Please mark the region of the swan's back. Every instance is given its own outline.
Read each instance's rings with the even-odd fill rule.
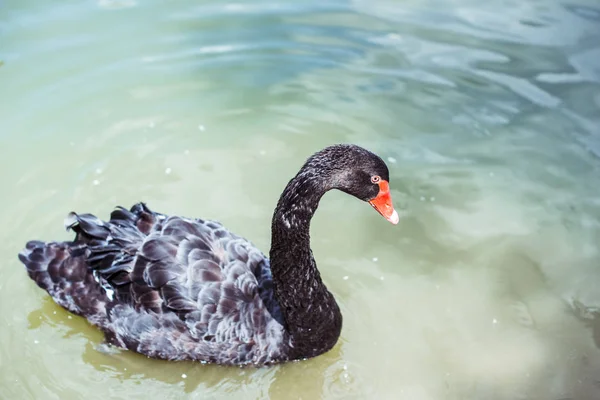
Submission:
[[[273,296],[271,272],[268,259],[248,241],[229,232],[216,222],[166,216],[149,210],[144,204],[137,204],[129,210],[121,208],[114,211],[109,222],[104,222],[89,214],[69,214],[66,225],[77,233],[74,242],[57,243],[29,242],[19,256],[33,280],[50,294],[57,303],[75,313],[85,317],[104,331],[108,342],[153,357],[174,360],[187,359],[224,364],[267,363],[285,361],[289,350],[289,338],[284,328],[279,307]]]

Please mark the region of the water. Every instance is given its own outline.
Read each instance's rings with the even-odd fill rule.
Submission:
[[[217,398],[544,399],[600,399],[600,196],[600,6],[593,0],[552,1],[320,1],[266,2],[92,0],[55,2],[6,0],[0,4],[0,188],[0,256],[0,397],[7,399],[49,398]],[[310,361],[263,369],[241,369],[150,360],[134,353],[101,351],[102,335],[80,318],[63,311],[29,280],[15,255],[27,239],[68,239],[61,223],[68,210],[89,211],[105,218],[116,204],[128,206],[141,199],[160,212],[217,219],[267,252],[271,214],[281,189],[309,154],[334,142],[354,142],[378,152],[390,164],[392,193],[403,217],[396,228],[385,221],[368,206],[337,192],[326,195],[312,225],[313,249],[325,281],[338,300],[345,317],[341,340],[331,352]]]

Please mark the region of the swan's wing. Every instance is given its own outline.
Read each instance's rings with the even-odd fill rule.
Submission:
[[[172,217],[165,221],[161,230],[150,234],[143,244],[131,275],[134,301],[138,302],[151,291],[153,306],[162,301],[162,308],[182,314],[193,335],[209,341],[223,342],[238,339],[244,342],[251,340],[257,332],[266,328],[266,308],[259,295],[258,270],[265,262],[265,257],[247,241],[230,233],[217,223]]]
[[[233,341],[250,342],[262,334],[273,319],[281,321],[279,310],[272,296],[270,271],[266,257],[248,241],[229,232],[217,222],[190,219],[154,213],[142,204],[134,206],[130,211],[119,209],[112,213],[110,222],[105,223],[90,215],[71,215],[72,220],[69,225],[78,233],[77,239],[87,243],[89,251],[88,262],[97,275],[101,284],[107,291],[114,290],[117,303],[131,305],[136,311],[149,311],[159,314],[175,313],[186,325],[191,335],[209,342],[229,342]]]

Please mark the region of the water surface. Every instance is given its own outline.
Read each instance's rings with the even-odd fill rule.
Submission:
[[[600,7],[596,1],[429,0],[425,1],[215,1],[98,0],[73,1],[6,0],[0,4],[0,222],[0,397],[8,399],[152,398],[412,399],[600,399],[600,125]],[[325,282],[338,300],[345,317],[341,340],[331,352],[309,361],[262,369],[242,369],[156,361],[128,352],[99,352],[102,335],[85,321],[62,310],[28,279],[16,255],[27,239],[67,240],[61,222],[68,211],[91,212],[106,219],[113,207],[143,201],[160,212],[216,219],[268,252],[270,217],[281,189],[310,153],[336,142],[354,142],[379,153],[390,165],[392,193],[403,217],[397,227],[387,223],[368,206],[338,192],[326,195],[312,225],[313,249]]]

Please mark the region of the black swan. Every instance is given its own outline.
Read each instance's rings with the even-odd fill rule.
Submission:
[[[165,215],[152,211],[140,202],[129,210],[117,206],[107,223],[90,214],[70,213],[64,224],[76,233],[74,241],[49,243],[30,241],[19,255],[30,277],[62,307],[86,318],[104,332],[107,343],[152,357],[170,360],[187,360],[230,365],[263,365],[314,357],[331,349],[339,339],[343,318],[335,300],[322,281],[310,248],[309,224],[321,198],[330,189],[338,189],[369,203],[391,223],[398,224],[399,217],[393,207],[388,184],[389,172],[383,160],[371,152],[355,145],[333,145],[312,155],[283,191],[273,215],[270,260],[248,241],[228,231],[219,222]]]

